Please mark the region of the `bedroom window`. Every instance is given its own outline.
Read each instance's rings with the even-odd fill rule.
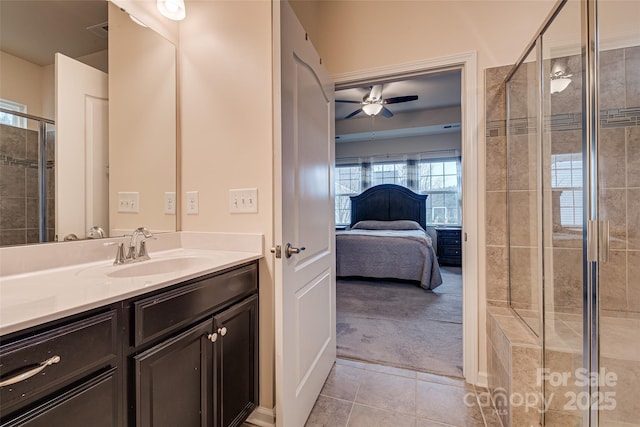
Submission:
[[[582,157],[581,153],[566,153],[564,154],[553,154],[551,157],[551,184],[555,194],[559,197],[560,215],[560,225],[563,227],[581,227],[582,222],[583,198],[582,185]]]
[[[436,225],[461,225],[461,167],[459,159],[435,159],[421,161],[418,166],[418,192],[429,195],[426,205],[427,212],[426,217],[427,224]]]
[[[346,165],[344,166],[336,166],[335,171],[336,178],[335,181],[335,221],[336,225],[350,225],[351,205],[350,196],[360,194],[362,186],[361,166]]]
[[[372,166],[372,186],[383,184],[395,184],[405,186],[407,186],[407,162],[386,162],[384,163],[374,163]]]

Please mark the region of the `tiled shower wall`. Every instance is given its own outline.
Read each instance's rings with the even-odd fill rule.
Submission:
[[[611,244],[610,262],[601,264],[600,282],[608,286],[601,286],[601,302],[604,315],[619,317],[640,317],[640,208],[640,90],[640,46],[602,52],[600,74],[601,87],[600,106],[600,193],[602,219],[610,220]],[[486,96],[486,207],[487,223],[486,246],[487,260],[486,267],[487,301],[490,306],[507,306],[508,295],[507,187],[506,99],[504,79],[512,66],[505,66],[485,70]],[[581,244],[576,247],[572,244],[574,239],[563,239],[563,234],[554,229],[553,248],[553,265],[573,268],[556,268],[553,272],[553,298],[556,311],[579,312],[582,308]],[[553,102],[552,118],[544,118],[555,134],[562,133],[569,145],[576,145],[576,151],[581,151],[581,116],[572,111],[560,111],[563,103]],[[574,89],[566,91],[569,96],[581,97],[580,85],[574,84]],[[512,211],[517,211],[519,206],[511,206]],[[568,102],[575,105],[575,99]]]
[[[0,125],[0,246],[16,245],[39,242],[38,219],[40,204],[38,194],[38,131],[4,125]],[[55,232],[55,215],[54,154],[53,131],[47,136],[47,190],[47,241],[53,241]]]

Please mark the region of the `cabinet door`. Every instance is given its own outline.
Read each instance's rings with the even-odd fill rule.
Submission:
[[[200,426],[207,427],[211,425],[209,408],[212,400],[211,382],[212,352],[212,344],[208,337],[212,330],[212,321],[208,320],[140,354],[135,356],[136,392],[136,426],[171,427],[196,427]]]
[[[2,427],[97,427],[118,427],[118,383],[116,375],[117,369],[113,368],[101,374],[66,392],[51,398],[47,402],[12,420],[2,424]]]
[[[214,324],[218,337],[214,346],[214,407],[215,427],[239,426],[257,405],[258,393],[258,384],[257,380],[258,368],[257,339],[258,341],[257,322],[258,296],[253,296],[214,317]]]

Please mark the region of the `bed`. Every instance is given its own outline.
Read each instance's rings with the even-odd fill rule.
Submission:
[[[426,234],[426,195],[417,194],[405,187],[391,184],[383,184],[368,189],[359,195],[351,197],[351,224],[347,230],[336,232],[336,271],[338,277],[348,277],[353,276],[375,278],[388,278],[420,282],[421,287],[432,290],[441,284],[442,280],[439,267],[430,237]]]

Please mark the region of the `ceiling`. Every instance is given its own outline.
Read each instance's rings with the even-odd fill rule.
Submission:
[[[75,58],[107,49],[106,25],[108,18],[108,2],[101,0],[42,1],[30,0],[0,0],[0,50],[39,65],[48,65],[54,63],[54,54],[57,50],[70,57]],[[93,31],[88,28],[98,26]],[[64,50],[59,48],[65,46]]]
[[[389,119],[379,115],[372,118],[363,113],[348,119],[344,118],[359,108],[359,104],[335,102],[336,130],[336,142],[345,142],[369,140],[374,130],[378,139],[389,139],[460,131],[460,120],[459,115],[453,119],[442,114],[434,114],[439,110],[461,108],[461,70],[453,70],[426,74],[399,80],[372,81],[365,85],[335,91],[335,100],[361,101],[370,92],[370,85],[383,84],[382,99],[401,96],[418,95],[418,100],[385,105],[395,115]]]

